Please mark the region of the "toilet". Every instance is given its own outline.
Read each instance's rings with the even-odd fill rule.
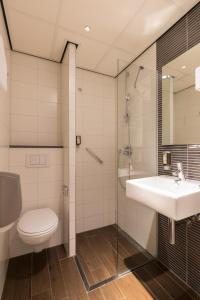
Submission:
[[[28,211],[22,215],[22,216],[19,220],[17,227],[17,229],[19,236],[23,242],[32,246],[34,250],[34,252],[38,252],[42,251],[45,247],[45,243],[49,240],[57,229],[58,225],[58,218],[54,211],[52,209],[48,208],[43,208],[39,209],[36,209]]]

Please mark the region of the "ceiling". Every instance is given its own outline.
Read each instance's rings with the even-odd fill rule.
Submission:
[[[77,49],[77,66],[87,69],[113,76],[116,76],[119,71],[117,67],[119,61],[120,69],[123,68],[150,45],[199,1],[195,0],[41,0],[3,0],[13,49],[52,60],[60,61],[66,42],[70,41],[79,45]],[[84,30],[84,25],[89,25],[91,29],[90,33]]]

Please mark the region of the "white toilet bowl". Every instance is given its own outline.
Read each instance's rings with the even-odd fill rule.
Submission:
[[[23,242],[32,246],[35,252],[38,252],[44,249],[45,245],[44,244],[50,239],[53,234],[57,229],[58,225],[58,218],[56,214],[51,209],[47,208],[43,208],[39,209],[31,210],[23,214],[18,223],[17,228],[18,233]]]

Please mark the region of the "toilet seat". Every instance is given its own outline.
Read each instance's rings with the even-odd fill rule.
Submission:
[[[51,209],[47,208],[40,208],[42,209],[37,209],[26,212],[20,219],[17,226],[17,230],[23,235],[35,237],[40,237],[38,236],[46,235],[56,229],[58,224],[58,218],[56,214]]]

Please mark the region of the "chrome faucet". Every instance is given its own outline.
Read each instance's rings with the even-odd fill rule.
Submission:
[[[175,179],[176,182],[180,181],[184,181],[185,180],[185,176],[183,168],[183,166],[182,162],[177,162],[177,169],[176,171],[172,173],[172,175],[177,177],[176,181]]]

